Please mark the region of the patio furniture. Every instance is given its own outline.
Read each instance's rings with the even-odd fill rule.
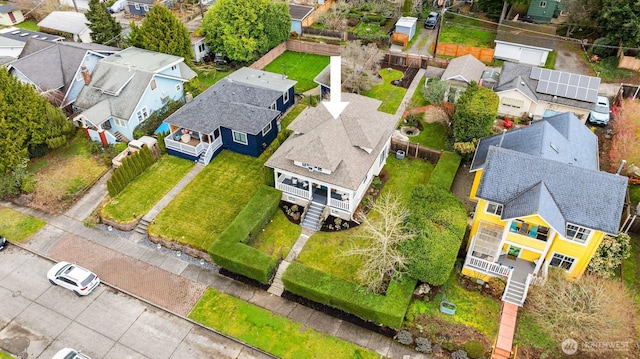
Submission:
[[[181,141],[184,143],[188,143],[190,141],[191,137],[189,134],[183,134],[181,137]]]
[[[298,179],[296,178],[292,178],[291,183],[292,181],[292,185],[296,186],[298,182]]]
[[[530,229],[529,235],[530,237],[535,238],[537,237],[538,226],[532,226],[531,231]]]

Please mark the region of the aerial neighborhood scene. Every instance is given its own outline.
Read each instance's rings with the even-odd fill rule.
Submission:
[[[640,11],[631,0],[161,0],[0,0],[0,359],[358,358],[425,359],[618,359],[640,357]]]

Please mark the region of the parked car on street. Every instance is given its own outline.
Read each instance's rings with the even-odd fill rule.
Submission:
[[[426,19],[425,20],[424,24],[424,28],[429,29],[434,29],[437,25],[439,14],[438,12],[430,12]]]
[[[69,348],[64,348],[57,352],[52,359],[91,359],[91,358],[83,354],[79,351]]]
[[[598,96],[595,108],[593,111],[591,111],[588,117],[588,121],[593,124],[600,125],[604,126],[607,125],[610,119],[610,110],[609,101],[607,97],[602,96]]]
[[[534,18],[532,16],[528,15],[525,15],[519,18],[519,19],[524,22],[533,23],[535,24],[536,22]]]
[[[6,245],[7,241],[6,243],[6,238],[1,235],[0,236],[0,250],[4,249]]]
[[[62,261],[53,266],[47,273],[47,277],[51,284],[63,287],[72,291],[78,296],[84,296],[89,294],[97,287],[100,282],[100,280],[97,275],[86,269],[73,263],[66,262]]]

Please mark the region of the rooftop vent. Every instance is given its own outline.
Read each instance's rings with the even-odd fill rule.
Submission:
[[[15,30],[10,33],[14,35],[15,35],[19,33],[20,33],[21,30]]]

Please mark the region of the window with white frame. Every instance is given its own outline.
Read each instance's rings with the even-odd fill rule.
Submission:
[[[546,1],[540,1],[540,7],[542,8],[546,7]]]
[[[502,105],[504,106],[516,108],[522,108],[524,104],[524,101],[522,100],[506,97],[503,97],[501,100]]]
[[[283,103],[287,103],[289,100],[289,92],[287,91],[286,90],[283,94]]]
[[[566,224],[566,238],[569,240],[584,244],[588,239],[592,230],[586,228],[570,224]]]
[[[147,119],[149,115],[147,107],[146,106],[144,107],[136,113],[137,117],[139,122],[142,122]]]
[[[233,135],[233,141],[239,143],[246,145],[248,144],[247,134],[242,132],[234,131],[235,130],[232,131]]]
[[[134,7],[136,10],[140,10],[140,4],[136,3],[135,5],[134,3]]]
[[[271,122],[270,121],[262,130],[262,134],[263,136],[267,134],[270,130],[271,132],[272,126]]]
[[[111,118],[116,126],[122,127],[126,127],[126,121],[122,120],[123,119],[113,118],[113,117]]]
[[[173,65],[171,68],[172,72],[174,70],[176,70],[177,66],[178,65]]]
[[[549,263],[550,266],[559,267],[564,269],[568,272],[569,272],[573,269],[572,268],[576,261],[575,258],[569,257],[558,253],[554,253]]]
[[[145,4],[144,6],[143,4],[143,8],[145,12],[148,12],[149,10],[149,6]]]
[[[276,110],[276,103],[273,103],[269,108],[269,109],[274,110]]]
[[[491,202],[488,202],[486,212],[492,214],[499,216],[501,216],[503,209],[503,205]]]
[[[379,162],[379,166],[382,166],[384,162],[387,150],[387,147],[385,147],[381,153],[380,155]]]

